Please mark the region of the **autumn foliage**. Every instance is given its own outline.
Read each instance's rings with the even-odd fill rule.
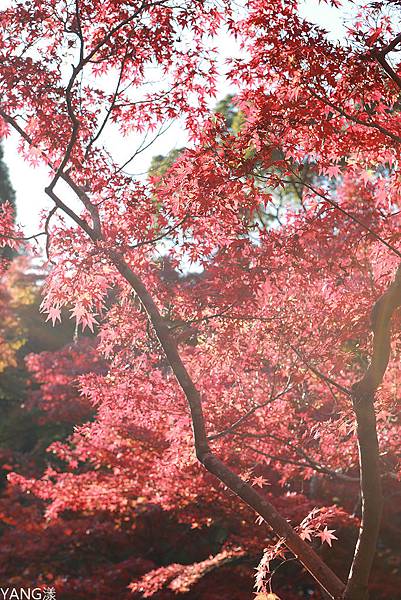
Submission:
[[[347,39],[337,40],[303,18],[298,1],[250,0],[246,3],[156,0],[149,2],[16,0],[1,13],[1,135],[19,134],[21,153],[31,165],[43,164],[50,173],[44,187],[53,207],[42,215],[42,231],[28,241],[17,226],[11,204],[1,206],[1,239],[16,251],[35,253],[42,238],[46,274],[40,311],[56,329],[71,318],[76,327],[65,346],[25,356],[28,381],[23,411],[31,411],[40,428],[63,422],[63,429],[49,441],[46,456],[7,457],[8,483],[3,496],[4,547],[16,547],[21,573],[4,566],[4,577],[17,577],[22,584],[51,581],[70,598],[107,598],[117,581],[121,598],[244,598],[252,596],[252,570],[257,564],[256,587],[259,599],[308,597],[353,600],[378,599],[396,599],[401,581],[396,544],[400,534],[399,386],[401,278],[400,263],[400,126],[399,5],[394,2],[370,2],[347,21]],[[175,118],[188,135],[188,144],[145,177],[132,175],[141,152]],[[211,110],[222,76],[236,91],[228,114]],[[236,39],[238,54],[225,65],[219,60],[219,35]],[[167,551],[162,540],[181,532],[191,552]],[[98,549],[115,542],[114,554]]]

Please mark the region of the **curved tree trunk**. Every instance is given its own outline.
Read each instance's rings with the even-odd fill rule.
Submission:
[[[374,405],[375,395],[378,387],[381,383],[389,361],[391,345],[391,318],[394,312],[401,304],[401,267],[399,267],[394,281],[374,305],[371,315],[371,324],[373,335],[373,350],[370,365],[363,378],[353,386],[353,403],[357,424],[357,434],[360,462],[361,493],[362,499],[362,518],[359,534],[344,596],[344,600],[365,600],[369,599],[368,584],[371,570],[376,551],[377,540],[379,534],[383,502],[379,458],[379,452]]]

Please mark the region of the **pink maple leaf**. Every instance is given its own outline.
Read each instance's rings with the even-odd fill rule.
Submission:
[[[50,307],[48,311],[48,315],[46,321],[46,322],[50,320],[52,321],[52,326],[53,324],[53,327],[58,319],[61,323],[61,319],[60,308],[56,307]]]
[[[262,488],[265,486],[270,485],[266,479],[261,476],[260,476],[252,479],[252,485],[255,486]]]
[[[338,538],[334,535],[333,534],[335,530],[329,530],[326,525],[324,530],[316,534],[318,538],[319,536],[323,544],[324,543],[326,542],[331,548],[332,544],[332,540],[337,540]]]
[[[311,534],[312,536],[314,532],[312,528],[308,527],[306,527],[300,531],[299,536],[304,540],[312,541]]]

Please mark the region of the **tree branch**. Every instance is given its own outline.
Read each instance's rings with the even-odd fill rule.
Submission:
[[[132,245],[128,248],[132,250],[145,245],[157,243],[155,242],[160,241],[175,231],[186,222],[190,215],[186,215],[186,216],[174,225],[170,226],[168,230],[157,236],[153,238],[147,240],[143,240]]]
[[[383,48],[382,48],[378,54],[384,57],[385,55],[394,50],[397,45],[401,42],[401,33],[399,33],[392,41]]]
[[[317,368],[310,364],[300,351],[290,344],[289,345],[293,351],[304,363],[312,373],[313,373],[320,379],[326,383],[334,387],[344,394],[350,396],[352,395],[352,391],[338,383],[334,380],[321,372]]]
[[[382,67],[388,76],[396,85],[401,90],[401,77],[398,75],[387,61],[385,57],[385,53],[381,52],[379,53],[374,53],[373,55],[377,61]]]
[[[217,433],[213,434],[208,437],[208,440],[211,441],[218,439],[228,434],[234,433],[236,429],[242,425],[246,420],[258,410],[264,407],[278,399],[290,391],[294,387],[287,387],[287,388],[275,396],[271,397],[266,401],[262,403],[256,405],[251,408],[245,413],[240,418],[227,428]]]
[[[321,192],[313,186],[309,184],[301,178],[298,174],[293,171],[291,171],[305,187],[312,191],[316,195],[323,199],[337,210],[346,216],[359,225],[364,229],[378,241],[381,243],[400,258],[401,258],[401,252],[391,245],[372,229],[357,217],[345,209],[339,204],[334,200],[325,194]]]
[[[304,459],[307,463],[295,462],[291,459],[287,459],[283,457],[272,456],[265,454],[265,455],[272,459],[283,462],[291,462],[300,466],[308,467],[323,474],[326,474],[333,478],[341,479],[341,480],[355,483],[360,482],[359,477],[355,477],[349,476],[341,472],[337,471],[319,463],[310,457],[301,447],[297,447],[289,441],[270,433],[258,434],[252,434],[248,432],[243,433],[234,433],[234,435],[243,438],[253,438],[257,439],[270,438],[276,440],[289,448],[297,455]],[[262,454],[258,449],[250,448],[257,452]]]
[[[306,468],[310,468],[320,473],[328,475],[333,478],[337,478],[347,482],[358,483],[360,478],[354,478],[335,471],[308,459],[305,459],[306,463],[289,457],[285,457],[274,455],[272,455],[252,446],[245,444],[244,447],[254,452],[272,460],[286,464],[290,464],[301,467]]]
[[[362,119],[345,111],[345,110],[328,99],[327,98],[323,98],[313,90],[309,88],[308,90],[311,94],[314,97],[325,104],[330,107],[350,121],[363,126],[374,129],[378,131],[384,135],[388,137],[398,144],[401,143],[401,136],[394,133],[384,127],[378,123],[365,121]]]

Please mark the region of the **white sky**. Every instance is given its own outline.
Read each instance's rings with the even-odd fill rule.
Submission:
[[[3,141],[5,160],[10,172],[10,177],[17,194],[17,220],[23,227],[27,236],[39,231],[39,214],[42,208],[51,207],[51,203],[43,191],[49,180],[45,167],[34,168],[26,163],[18,154],[17,150],[18,140],[18,135],[13,133],[10,137]],[[316,0],[305,0],[302,4],[302,14],[309,20],[318,24],[326,29],[332,37],[338,38],[345,37],[346,33],[343,24],[344,12],[329,6]],[[159,154],[165,154],[174,147],[183,147],[186,142],[186,137],[182,127],[178,123],[173,126],[148,149],[138,156],[134,163],[130,167],[130,172],[140,173],[146,171],[153,156]],[[230,38],[226,37],[221,39],[221,50],[222,60],[238,53],[237,49]],[[127,140],[123,138],[123,148],[128,156],[133,153],[141,138]],[[223,97],[230,91],[223,83],[220,87],[219,97]],[[5,0],[0,0],[0,9],[9,3]],[[346,10],[350,8],[351,2],[343,2]],[[121,149],[121,139],[116,138],[115,143]]]

